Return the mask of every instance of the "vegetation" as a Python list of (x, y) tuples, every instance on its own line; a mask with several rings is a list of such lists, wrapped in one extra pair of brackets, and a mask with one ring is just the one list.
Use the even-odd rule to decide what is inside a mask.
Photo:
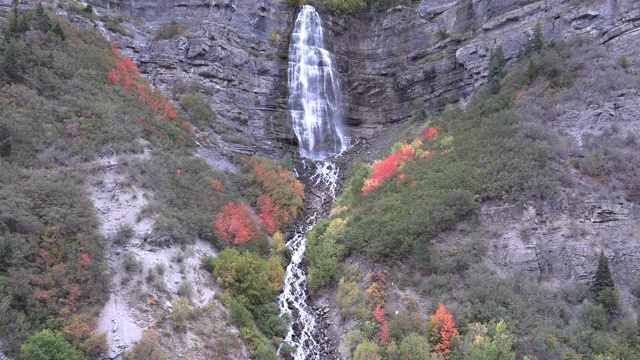
[(263, 157), (255, 156), (245, 160), (244, 171), (247, 175), (242, 183), (248, 184), (245, 195), (255, 200), (253, 204), (258, 208), (260, 219), (268, 233), (272, 235), (277, 231), (290, 226), (301, 213), (304, 202), (304, 192), (302, 184), (294, 178), (291, 172)]
[(32, 336), (21, 346), (20, 359), (27, 360), (67, 360), (76, 358), (76, 354), (69, 344), (65, 339), (46, 329)]
[[(49, 12), (40, 4), (31, 10), (22, 13), (14, 0), (13, 12), (9, 14), (0, 46), (0, 174), (0, 337), (8, 354), (26, 359), (41, 336), (60, 338), (78, 358), (99, 358), (106, 350), (106, 337), (95, 333), (96, 316), (108, 293), (109, 275), (103, 253), (107, 241), (99, 234), (95, 209), (85, 188), (94, 174), (92, 161), (104, 155), (140, 154), (145, 147), (153, 155), (123, 161), (116, 166), (126, 179), (120, 186), (124, 188), (133, 185), (148, 189), (153, 196), (139, 218), (154, 218), (154, 230), (143, 239), (150, 243), (188, 244), (200, 239), (210, 241), (222, 249), (230, 245), (215, 227), (216, 220), (229, 202), (244, 204), (246, 218), (254, 218), (259, 238), (258, 244), (241, 246), (244, 255), (233, 258), (229, 265), (248, 272), (257, 268), (263, 269), (258, 285), (249, 278), (235, 278), (223, 284), (256, 314), (257, 324), (244, 339), (263, 339), (258, 342), (250, 340), (256, 353), (276, 355), (273, 347), (260, 331), (271, 337), (282, 337), (287, 318), (273, 317), (273, 308), (268, 305), (282, 288), (285, 249), (283, 235), (274, 230), (289, 227), (300, 213), (303, 199), (302, 186), (286, 171), (265, 159), (248, 159), (244, 174), (236, 177), (244, 179), (243, 194), (237, 190), (230, 175), (213, 171), (204, 160), (192, 156), (196, 128), (229, 130), (215, 123), (215, 112), (191, 89), (181, 96), (180, 110), (142, 77), (135, 63), (108, 42), (96, 31), (78, 30)], [(174, 311), (170, 322), (176, 331), (187, 331), (199, 309), (191, 309), (188, 300), (194, 291), (188, 282), (182, 282), (178, 291), (183, 298), (173, 306), (187, 311)], [(129, 358), (166, 357), (165, 353), (152, 349), (158, 335), (148, 334), (131, 353)], [(142, 273), (142, 267), (134, 253), (124, 253), (125, 283)], [(125, 246), (134, 234), (132, 225), (122, 223), (112, 240)], [(160, 291), (166, 291), (166, 286), (157, 278), (165, 269), (145, 269), (143, 277)], [(277, 245), (274, 251), (268, 250), (267, 223)], [(233, 352), (228, 345), (209, 351), (216, 356)], [(78, 12), (90, 17), (93, 9), (89, 6), (79, 8)], [(264, 209), (260, 214), (270, 222), (263, 221), (249, 205)], [(104, 19), (105, 23), (122, 24), (122, 19)], [(60, 6), (72, 7), (76, 3), (68, 2)], [(272, 188), (271, 180), (280, 187)]]
[(185, 31), (184, 27), (178, 23), (174, 19), (170, 23), (166, 23), (161, 25), (156, 31), (153, 40), (165, 40), (170, 39), (176, 36), (184, 35)]
[(494, 52), (492, 52), (489, 63), (489, 72), (487, 78), (488, 88), (491, 93), (495, 94), (499, 92), (500, 88), (500, 82), (504, 76), (504, 67), (506, 62), (502, 46), (498, 46)]
[(594, 282), (591, 289), (596, 299), (603, 307), (603, 308), (609, 312), (617, 310), (619, 306), (618, 301), (618, 294), (608, 264), (608, 260), (604, 254), (604, 251), (600, 255), (598, 265), (595, 276)]
[[(370, 165), (356, 165), (342, 196), (336, 203), (329, 219), (320, 221), (308, 236), (309, 286), (313, 293), (337, 283), (337, 300), (342, 318), (357, 325), (346, 337), (353, 358), (445, 358), (468, 359), (563, 358), (636, 358), (640, 350), (638, 341), (623, 335), (622, 326), (635, 335), (639, 326), (625, 322), (618, 312), (618, 293), (603, 255), (591, 291), (585, 286), (553, 291), (531, 279), (515, 274), (499, 275), (481, 264), (487, 250), (484, 239), (496, 236), (477, 229), (478, 203), (494, 200), (508, 203), (526, 199), (553, 200), (562, 186), (571, 184), (566, 175), (549, 170), (570, 162), (579, 178), (610, 186), (636, 200), (633, 180), (623, 175), (637, 172), (638, 164), (630, 155), (636, 148), (635, 137), (612, 129), (596, 141), (596, 135), (583, 136), (585, 156), (569, 156), (556, 137), (543, 129), (554, 117), (554, 101), (566, 101), (578, 91), (595, 94), (588, 84), (606, 83), (596, 93), (635, 86), (622, 65), (613, 58), (595, 73), (589, 64), (604, 57), (585, 41), (544, 43), (541, 27), (537, 26), (530, 41), (523, 47), (519, 61), (507, 70), (501, 49), (497, 48), (491, 57), (487, 87), (470, 99), (465, 109), (448, 106), (439, 116), (428, 119), (424, 113), (406, 125), (414, 134), (401, 139), (386, 156)], [(409, 287), (419, 292), (418, 298), (389, 296), (389, 285), (372, 268), (381, 268), (402, 289)], [(385, 312), (388, 301), (393, 301), (398, 313)], [(346, 257), (356, 264), (350, 268), (343, 265)]]

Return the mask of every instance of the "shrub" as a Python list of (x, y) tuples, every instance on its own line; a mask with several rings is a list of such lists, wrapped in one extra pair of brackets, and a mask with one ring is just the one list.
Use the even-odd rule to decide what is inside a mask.
[(451, 340), (459, 335), (455, 323), (451, 314), (447, 312), (445, 306), (440, 302), (437, 312), (430, 317), (428, 326), (430, 330), (429, 335), (429, 341), (433, 344), (436, 351), (442, 355), (450, 354), (451, 350)]
[(399, 347), (400, 349), (400, 354), (402, 359), (413, 360), (421, 360), (430, 358), (429, 351), (430, 345), (426, 338), (416, 333), (413, 333), (408, 336), (404, 338)]
[(371, 341), (367, 341), (357, 345), (356, 350), (353, 354), (353, 360), (380, 360), (383, 358), (380, 354), (380, 347), (375, 343)]
[(188, 298), (184, 297), (180, 297), (179, 299), (172, 301), (172, 309), (171, 318), (173, 321), (174, 327), (177, 331), (181, 332), (186, 331), (187, 322), (190, 318), (192, 314), (191, 309)]
[(76, 358), (76, 354), (68, 342), (65, 341), (64, 338), (47, 329), (45, 329), (40, 332), (28, 338), (26, 342), (21, 346), (20, 355), (20, 359), (27, 360), (68, 360)]
[(131, 351), (125, 354), (125, 360), (147, 360), (149, 359), (166, 360), (170, 358), (164, 351), (160, 349), (160, 340), (158, 334), (152, 330), (146, 330), (142, 332), (141, 339), (132, 347)]
[(223, 239), (230, 245), (242, 245), (249, 242), (258, 243), (264, 236), (262, 228), (258, 219), (247, 205), (243, 203), (236, 204), (229, 202), (215, 220), (215, 228)]
[[(245, 305), (248, 309), (252, 310), (271, 301), (275, 294), (275, 290), (283, 285), (279, 283), (273, 283), (275, 277), (270, 276), (269, 262), (264, 260), (257, 254), (250, 251), (246, 251), (242, 254), (233, 248), (227, 248), (218, 254), (215, 264), (213, 274), (219, 283), (223, 285), (229, 296), (235, 297)], [(275, 265), (282, 267), (278, 262), (273, 262), (272, 266)], [(285, 271), (282, 269), (282, 275)]]
[(178, 296), (181, 297), (187, 298), (189, 301), (192, 298), (194, 293), (193, 286), (189, 281), (183, 280), (185, 281), (180, 282), (179, 287), (177, 291)]
[(270, 235), (283, 228), (292, 225), (302, 211), (304, 203), (304, 192), (303, 185), (287, 170), (264, 157), (255, 156), (244, 160), (245, 164), (243, 169), (249, 179), (245, 179), (253, 190), (248, 195), (255, 200), (255, 204), (259, 211), (261, 221)]
[[(351, 13), (349, 14), (355, 14), (366, 7), (367, 3), (362, 0), (320, 0), (319, 2), (324, 6), (331, 11)], [(289, 0), (295, 2), (298, 0)]]
[(134, 236), (135, 233), (133, 227), (129, 224), (120, 224), (118, 227), (114, 236), (114, 242), (119, 245), (126, 245), (130, 239)]
[(142, 266), (141, 262), (137, 260), (135, 253), (131, 251), (127, 251), (129, 252), (126, 252), (123, 259), (123, 263), (125, 271), (130, 274), (133, 273), (137, 273), (141, 271), (142, 270)]
[(289, 323), (290, 323), (291, 319), (289, 314), (280, 315), (279, 308), (273, 304), (266, 304), (256, 308), (254, 314), (258, 327), (264, 335), (268, 338), (278, 337), (283, 338), (287, 335)]
[(193, 93), (181, 95), (179, 102), (181, 108), (185, 113), (191, 123), (198, 127), (203, 128), (212, 127), (216, 129), (215, 123), (216, 115), (207, 102), (203, 100), (201, 96)]
[(312, 231), (307, 234), (307, 249), (305, 254), (310, 260), (310, 265), (307, 279), (308, 287), (311, 292), (316, 292), (327, 286), (332, 282), (337, 280), (342, 271), (343, 265), (342, 261), (344, 257), (344, 245), (340, 245), (340, 238), (343, 234), (346, 223), (343, 219), (337, 218), (329, 222), (325, 221), (321, 221), (316, 225)]
[(153, 40), (165, 40), (170, 39), (176, 36), (181, 36), (186, 32), (183, 26), (179, 24), (174, 19), (170, 23), (166, 23), (161, 25), (156, 31)]

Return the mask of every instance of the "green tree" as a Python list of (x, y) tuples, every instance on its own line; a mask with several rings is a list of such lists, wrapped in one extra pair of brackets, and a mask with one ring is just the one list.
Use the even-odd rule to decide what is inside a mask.
[(34, 28), (42, 31), (46, 33), (52, 29), (52, 25), (51, 20), (45, 10), (41, 2), (38, 2), (34, 14)]
[(52, 32), (59, 37), (63, 42), (66, 38), (66, 36), (59, 22), (56, 22), (56, 24), (53, 28)]
[(20, 20), (19, 7), (19, 0), (13, 0), (12, 3), (12, 15), (9, 21), (7, 29), (7, 35), (12, 36), (10, 35), (15, 35), (18, 31), (19, 24)]
[(18, 60), (17, 50), (13, 40), (8, 44), (4, 54), (4, 58), (2, 64), (2, 72), (4, 76), (4, 82), (9, 83), (13, 83), (17, 82), (20, 78), (20, 74), (21, 72)]
[[(0, 123), (0, 157), (8, 157), (11, 152), (11, 133), (9, 128), (7, 124)], [(3, 267), (0, 265), (0, 269)]]
[(412, 360), (426, 360), (430, 359), (429, 349), (432, 348), (428, 341), (425, 337), (421, 336), (416, 333), (413, 333), (403, 339), (400, 345), (400, 351), (401, 359)]
[(597, 301), (602, 304), (605, 309), (610, 312), (616, 310), (618, 307), (618, 295), (613, 278), (612, 277), (607, 259), (603, 252), (601, 252), (595, 276), (594, 282), (591, 288), (591, 290), (595, 296)]
[(465, 338), (471, 342), (464, 352), (464, 358), (478, 360), (515, 360), (516, 354), (512, 351), (512, 347), (515, 336), (509, 334), (506, 328), (506, 325), (502, 319), (488, 331), (487, 326), (479, 324), (473, 324), (469, 326), (469, 330)]
[(246, 251), (242, 254), (237, 250), (233, 248), (228, 248), (219, 253), (217, 260), (215, 264), (213, 274), (219, 283), (223, 285), (230, 296), (235, 296), (250, 310), (268, 302), (273, 298), (276, 286), (269, 277), (270, 273), (267, 261), (263, 260), (258, 254), (250, 251)]
[(544, 40), (542, 30), (540, 23), (537, 23), (535, 28), (534, 30), (532, 42), (532, 50), (535, 52), (541, 52), (544, 46)]
[(612, 277), (609, 266), (607, 257), (604, 255), (604, 251), (600, 255), (598, 265), (595, 276), (594, 282), (592, 286), (592, 290), (596, 295), (601, 291), (606, 288), (611, 288), (616, 287)]
[(20, 355), (20, 360), (71, 360), (77, 357), (75, 352), (67, 341), (61, 336), (56, 334), (49, 329), (45, 329), (40, 332), (32, 336), (21, 346)]
[(379, 346), (374, 342), (368, 341), (358, 345), (355, 350), (354, 355), (354, 360), (381, 360), (380, 350)]
[(495, 51), (491, 53), (489, 64), (488, 81), (488, 85), (491, 93), (495, 94), (499, 92), (500, 88), (500, 82), (504, 76), (504, 67), (506, 63), (505, 56), (503, 51), (502, 46), (498, 46)]
[(538, 73), (538, 70), (535, 63), (533, 59), (529, 58), (527, 65), (527, 70), (526, 74), (528, 83), (531, 83), (536, 77)]

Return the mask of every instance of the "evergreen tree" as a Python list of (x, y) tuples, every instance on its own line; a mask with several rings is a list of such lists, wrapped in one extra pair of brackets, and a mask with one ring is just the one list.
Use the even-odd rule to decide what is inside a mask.
[(34, 28), (42, 31), (46, 33), (52, 29), (52, 25), (51, 20), (45, 10), (41, 2), (38, 2), (34, 14)]
[[(10, 156), (11, 150), (11, 133), (9, 127), (5, 123), (0, 123), (0, 157), (6, 157)], [(0, 272), (2, 272), (3, 268), (6, 264), (4, 260), (5, 256), (8, 262), (8, 254), (11, 252), (8, 252), (9, 246), (8, 240), (3, 241), (0, 236), (0, 260), (4, 261), (0, 261)]]
[(617, 310), (619, 305), (618, 302), (619, 298), (618, 293), (615, 287), (615, 284), (610, 271), (608, 260), (603, 251), (600, 256), (593, 285), (592, 285), (591, 290), (595, 296), (597, 301), (602, 304), (603, 308), (609, 312)]
[(504, 67), (506, 62), (502, 46), (498, 46), (494, 52), (491, 55), (489, 63), (488, 83), (489, 89), (493, 94), (497, 93), (500, 89), (500, 82), (504, 75)]
[(14, 35), (18, 32), (18, 28), (20, 19), (19, 12), (19, 1), (17, 0), (13, 0), (12, 3), (12, 15), (9, 21), (8, 29), (7, 29), (9, 34)]
[(2, 72), (4, 76), (4, 83), (15, 83), (19, 79), (20, 75), (20, 68), (18, 62), (17, 55), (17, 51), (12, 40), (8, 45), (4, 53), (2, 65)]
[(533, 36), (532, 47), (533, 51), (538, 52), (539, 52), (543, 49), (544, 45), (544, 42), (543, 35), (541, 26), (538, 22), (534, 30)]
[(609, 267), (608, 260), (603, 251), (600, 256), (594, 282), (592, 286), (592, 291), (596, 294), (600, 293), (603, 289), (608, 288), (614, 288), (615, 286)]
[(527, 82), (531, 84), (536, 77), (538, 72), (538, 70), (533, 59), (529, 58), (529, 60), (527, 64), (527, 73), (526, 71), (527, 78)]
[(52, 32), (58, 36), (59, 36), (62, 41), (64, 41), (66, 38), (65, 34), (59, 22), (57, 22), (55, 26), (53, 28)]

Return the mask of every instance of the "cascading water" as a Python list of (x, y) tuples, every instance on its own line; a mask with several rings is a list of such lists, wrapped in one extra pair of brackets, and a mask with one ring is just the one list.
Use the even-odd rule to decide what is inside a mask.
[[(306, 234), (316, 223), (318, 215), (317, 210), (305, 216), (305, 221), (297, 228), (294, 235), (287, 245), (292, 251), (292, 258), (286, 270), (283, 292), (278, 299), (281, 312), (291, 314), (293, 321), (283, 342), (293, 345), (298, 350), (293, 354), (295, 359), (320, 358), (322, 347), (319, 339), (323, 338), (319, 332), (316, 316), (314, 312), (307, 303), (306, 276), (301, 264), (306, 247)], [(328, 199), (319, 199), (320, 203), (335, 200), (338, 177), (338, 168), (330, 161), (303, 162), (304, 167), (315, 167), (308, 183), (317, 193), (324, 194)]]
[(342, 113), (340, 106), (340, 92), (339, 79), (332, 54), (325, 47), (323, 31), (321, 20), (318, 14), (312, 6), (304, 5), (298, 15), (291, 37), (291, 41), (289, 49), (288, 83), (290, 93), (288, 105), (293, 122), (293, 128), (299, 141), (301, 156), (314, 159), (324, 159), (332, 155), (338, 154), (346, 148), (349, 140), (344, 134), (341, 127)]
[[(338, 169), (334, 162), (322, 160), (340, 153), (348, 146), (349, 139), (344, 135), (341, 127), (340, 90), (337, 73), (331, 53), (325, 49), (321, 19), (313, 7), (305, 4), (299, 13), (294, 26), (289, 53), (290, 60), (288, 70), (290, 95), (289, 106), (295, 132), (300, 144), (300, 155), (311, 160), (303, 160), (304, 170), (312, 173), (307, 183), (312, 189), (320, 205), (335, 200), (338, 177)], [(293, 322), (284, 341), (297, 349), (293, 355), (295, 359), (319, 359), (322, 354), (324, 337), (321, 333), (316, 315), (307, 303), (306, 276), (301, 264), (306, 247), (306, 234), (315, 224), (319, 215), (317, 208), (308, 214), (287, 245), (292, 251), (292, 259), (286, 270), (283, 292), (278, 299), (281, 312), (291, 314)]]

